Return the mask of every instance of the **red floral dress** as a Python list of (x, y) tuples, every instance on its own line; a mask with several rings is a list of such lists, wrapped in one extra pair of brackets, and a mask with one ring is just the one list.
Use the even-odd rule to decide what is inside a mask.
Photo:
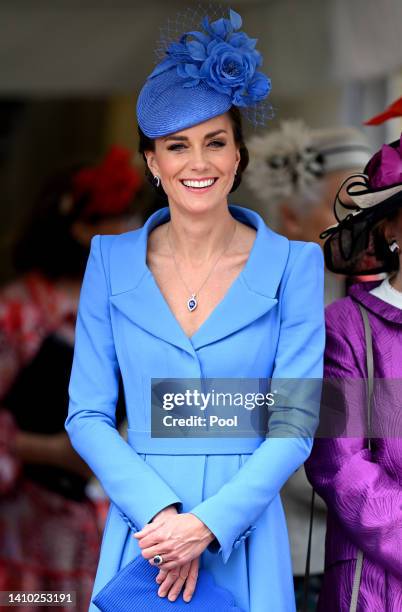
[[(31, 273), (7, 286), (0, 295), (0, 591), (56, 591), (75, 592), (76, 604), (64, 610), (84, 611), (88, 609), (99, 554), (100, 528), (95, 505), (85, 494), (80, 498), (75, 499), (52, 489), (48, 482), (56, 482), (57, 470), (44, 467), (45, 478), (29, 477), (29, 469), (40, 472), (40, 466), (23, 466), (13, 452), (13, 443), (18, 427), (18, 420), (7, 404), (7, 398), (21, 376), (34, 362), (48, 337), (63, 339), (63, 347), (72, 351), (76, 310), (76, 305), (50, 282), (38, 273)], [(39, 414), (41, 402), (33, 400), (18, 408), (19, 414)], [(60, 424), (64, 422), (67, 405), (53, 406)], [(38, 610), (37, 606), (26, 604), (19, 610)], [(62, 373), (68, 382), (69, 370)], [(71, 474), (72, 483), (77, 475)], [(42, 610), (52, 609), (43, 605)], [(37, 433), (50, 433), (46, 430)]]

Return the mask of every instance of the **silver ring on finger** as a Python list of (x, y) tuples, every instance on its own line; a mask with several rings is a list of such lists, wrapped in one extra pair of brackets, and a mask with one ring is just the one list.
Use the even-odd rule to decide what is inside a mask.
[(156, 566), (160, 566), (164, 561), (162, 555), (158, 554), (157, 554), (153, 557), (153, 561)]

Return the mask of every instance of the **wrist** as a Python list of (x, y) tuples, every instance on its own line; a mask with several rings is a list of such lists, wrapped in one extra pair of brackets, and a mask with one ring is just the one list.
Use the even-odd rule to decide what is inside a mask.
[(197, 516), (191, 513), (189, 513), (197, 519), (200, 525), (203, 534), (202, 539), (205, 543), (207, 545), (209, 545), (212, 541), (216, 539), (215, 535), (203, 521)]
[(159, 520), (161, 520), (167, 516), (174, 515), (178, 514), (176, 505), (171, 505), (164, 508), (160, 511), (152, 518), (150, 522), (156, 522)]
[(205, 526), (206, 530), (205, 535), (205, 543), (208, 545), (216, 539), (216, 538), (214, 534), (209, 528)]

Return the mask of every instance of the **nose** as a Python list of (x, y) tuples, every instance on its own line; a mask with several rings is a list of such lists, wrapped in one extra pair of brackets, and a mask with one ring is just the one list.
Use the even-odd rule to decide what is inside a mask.
[(209, 164), (207, 153), (204, 148), (205, 147), (199, 146), (201, 147), (193, 147), (190, 162), (190, 166), (191, 170), (200, 172), (204, 171), (208, 168)]

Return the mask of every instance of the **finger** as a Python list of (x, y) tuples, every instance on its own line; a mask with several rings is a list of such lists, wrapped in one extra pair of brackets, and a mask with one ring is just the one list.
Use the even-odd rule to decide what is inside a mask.
[(169, 568), (166, 568), (167, 562), (171, 561), (171, 560), (166, 553), (158, 553), (162, 558), (163, 559), (162, 563), (155, 563), (153, 555), (151, 558), (147, 559), (150, 564), (155, 567), (159, 569), (159, 570), (162, 569), (162, 564), (163, 566), (164, 571), (169, 571)]
[(182, 589), (186, 579), (186, 577), (183, 577), (179, 576), (176, 580), (174, 584), (172, 586), (169, 591), (168, 597), (169, 601), (175, 601), (180, 593)]
[[(163, 567), (165, 571), (170, 571), (174, 569), (179, 568), (183, 563), (182, 561), (181, 563), (178, 561), (164, 561), (163, 563)], [(151, 561), (153, 560), (149, 560), (149, 563), (152, 565), (156, 565)]]
[(143, 529), (133, 534), (135, 538), (140, 539), (146, 535), (148, 535), (156, 530), (161, 526), (162, 522), (158, 522), (160, 523), (149, 523), (145, 525)]
[(170, 588), (175, 582), (179, 576), (179, 568), (175, 568), (177, 569), (171, 570), (172, 571), (166, 573), (166, 576), (164, 580), (161, 584), (159, 589), (158, 592), (159, 596), (162, 592), (162, 596), (166, 596), (166, 595)]
[(143, 537), (142, 539), (138, 540), (138, 544), (141, 549), (143, 550), (162, 543), (164, 540), (161, 534), (159, 533), (153, 533)]
[(179, 567), (179, 574), (181, 578), (187, 579), (190, 569), (191, 565), (191, 562), (188, 562), (183, 565)]
[(158, 574), (156, 577), (156, 582), (159, 584), (161, 584), (165, 579), (168, 573), (168, 572), (162, 569), (160, 569)]
[(171, 551), (167, 545), (166, 546), (162, 543), (158, 543), (158, 544), (149, 548), (142, 549), (141, 553), (144, 558), (150, 560), (156, 555), (161, 555), (164, 563), (169, 557), (169, 560), (174, 560), (178, 558), (178, 554)]
[(186, 580), (183, 596), (184, 601), (188, 602), (191, 600), (195, 590), (198, 577), (199, 565), (199, 559), (197, 558), (191, 562), (188, 576)]
[(144, 531), (138, 531), (132, 535), (136, 538), (138, 542), (141, 542), (147, 538), (151, 541), (157, 540), (159, 536), (158, 535), (159, 532), (157, 527), (155, 527), (155, 529)]
[(158, 595), (161, 597), (165, 597), (168, 593), (173, 584), (175, 584), (176, 581), (179, 577), (179, 568), (175, 568), (177, 569), (168, 572), (166, 577), (162, 584), (160, 586), (158, 590)]
[(197, 585), (198, 573), (198, 561), (196, 567), (192, 566), (188, 575), (184, 589), (183, 596), (184, 601), (189, 602), (192, 598), (194, 594), (195, 589)]

